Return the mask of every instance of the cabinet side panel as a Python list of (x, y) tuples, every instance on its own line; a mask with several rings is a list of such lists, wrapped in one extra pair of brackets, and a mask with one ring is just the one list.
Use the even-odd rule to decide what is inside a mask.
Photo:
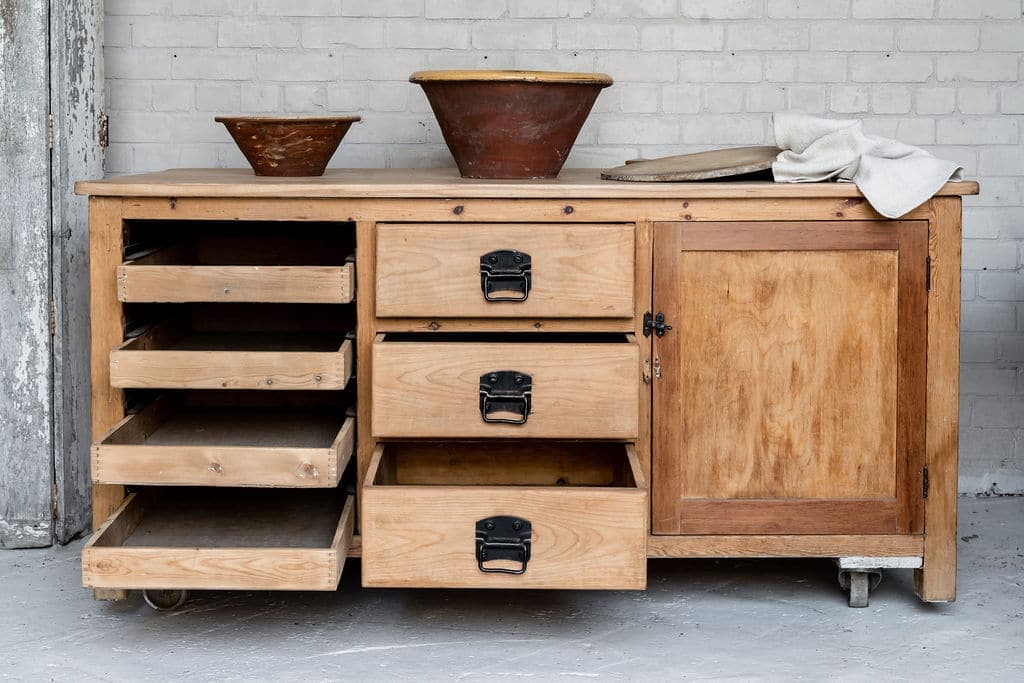
[[(120, 198), (90, 198), (90, 290), (92, 438), (95, 443), (115, 424), (124, 417), (123, 391), (110, 386), (109, 352), (123, 342), (124, 326), (122, 307), (117, 296), (116, 271), (123, 259), (123, 236)], [(124, 497), (124, 487), (117, 485), (93, 485), (93, 529), (98, 528), (117, 508)]]
[(929, 471), (929, 494), (925, 502), (925, 547), (924, 568), (915, 571), (915, 587), (922, 600), (940, 602), (956, 600), (957, 471), (958, 451), (959, 353), (961, 241), (961, 199), (957, 197), (933, 198), (929, 234), (929, 254), (931, 261), (931, 286), (928, 305), (927, 414), (926, 454)]

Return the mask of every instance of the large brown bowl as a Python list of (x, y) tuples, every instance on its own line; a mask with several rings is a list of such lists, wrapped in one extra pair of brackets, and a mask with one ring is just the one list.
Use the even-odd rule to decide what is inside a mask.
[(551, 178), (558, 175), (600, 91), (612, 84), (612, 78), (603, 74), (527, 71), (422, 71), (412, 74), (409, 80), (422, 86), (438, 121), (444, 138), (463, 177), (520, 179), (531, 178)]
[(258, 176), (321, 176), (352, 123), (360, 120), (359, 116), (337, 116), (333, 117), (216, 117), (215, 121), (222, 122)]

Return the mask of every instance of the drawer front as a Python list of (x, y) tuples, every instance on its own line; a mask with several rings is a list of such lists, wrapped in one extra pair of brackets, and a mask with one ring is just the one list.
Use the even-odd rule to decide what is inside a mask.
[(125, 418), (91, 448), (91, 471), (93, 483), (148, 485), (317, 488), (336, 487), (353, 452), (355, 419), (341, 415), (206, 408), (199, 410), (181, 410), (162, 397), (137, 413)]
[(222, 338), (194, 343), (181, 343), (171, 326), (158, 325), (110, 352), (110, 385), (120, 388), (173, 388), (194, 389), (329, 390), (344, 389), (352, 372), (352, 342), (346, 339), (336, 346), (331, 342), (311, 342), (307, 344), (301, 339), (267, 346), (267, 350), (252, 350), (249, 345), (255, 334), (241, 333), (226, 339)]
[(631, 224), (381, 224), (377, 226), (376, 283), (376, 313), (378, 317), (497, 318), (539, 317), (561, 318), (631, 318), (634, 314), (634, 293), (635, 227)]
[[(375, 437), (428, 437), (583, 438), (632, 439), (637, 437), (640, 375), (638, 346), (631, 337), (629, 342), (615, 343), (467, 342), (395, 341), (379, 340), (374, 344), (372, 363), (372, 432)], [(481, 380), (493, 373), (514, 373), (530, 380), (529, 412), (520, 414), (525, 402), (510, 398), (507, 412), (499, 399), (483, 404)]]
[[(464, 469), (473, 463), (449, 452), (449, 464), (410, 474), (411, 485), (402, 485), (404, 463), (385, 463), (385, 449), (395, 446), (377, 446), (362, 497), (362, 580), (365, 587), (606, 589), (645, 589), (648, 497), (632, 445), (618, 445), (629, 459), (622, 466), (635, 477), (630, 483), (591, 486), (543, 485), (531, 481), (529, 486), (483, 484), (467, 486)], [(486, 521), (509, 516), (529, 525), (529, 556), (524, 564), (521, 548), (505, 548), (499, 539), (486, 535)], [(523, 469), (524, 482), (542, 476), (543, 464), (533, 470)], [(514, 455), (498, 466), (505, 467), (504, 476), (509, 476), (507, 463), (518, 462)], [(450, 473), (453, 485), (443, 484)], [(424, 477), (434, 480), (424, 486)], [(572, 471), (565, 475), (572, 482)]]
[[(203, 501), (190, 510), (161, 511), (158, 505), (133, 492), (92, 537), (82, 551), (83, 586), (91, 588), (144, 589), (293, 590), (336, 591), (354, 529), (354, 498), (347, 499), (340, 511), (311, 505), (306, 520), (296, 513), (306, 507), (294, 499), (286, 508), (269, 501), (264, 508), (253, 507), (248, 518), (227, 506), (207, 513)], [(295, 540), (312, 527), (319, 527), (318, 537), (308, 544)], [(171, 516), (186, 516), (192, 521), (175, 524)], [(282, 519), (269, 519), (280, 514)]]
[(353, 283), (353, 268), (349, 265), (337, 267), (293, 266), (149, 266), (128, 263), (119, 267), (117, 272), (119, 300), (123, 302), (240, 302), (344, 304), (352, 301)]

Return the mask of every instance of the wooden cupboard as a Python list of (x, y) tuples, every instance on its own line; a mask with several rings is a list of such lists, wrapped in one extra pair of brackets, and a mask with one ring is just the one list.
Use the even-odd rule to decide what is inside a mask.
[(918, 595), (930, 602), (955, 598), (955, 558), (960, 195), (978, 192), (976, 183), (949, 183), (932, 199), (897, 221), (884, 220), (848, 184), (698, 183), (619, 183), (598, 180), (596, 171), (566, 171), (555, 181), (472, 181), (448, 170), (331, 171), (317, 179), (258, 178), (239, 170), (180, 170), (79, 184), (91, 200), (94, 536), (83, 555), (83, 580), (102, 597), (121, 598), (125, 589), (262, 588), (333, 590), (347, 555), (361, 556), (366, 586), (585, 588), (644, 588), (647, 557), (832, 557), (849, 585), (886, 566), (916, 567)]

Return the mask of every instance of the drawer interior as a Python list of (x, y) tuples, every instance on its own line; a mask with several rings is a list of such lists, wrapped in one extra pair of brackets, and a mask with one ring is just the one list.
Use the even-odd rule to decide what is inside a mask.
[(222, 489), (212, 496), (210, 490), (185, 487), (132, 492), (83, 548), (83, 582), (86, 587), (134, 589), (336, 590), (353, 532), (354, 500), (337, 489), (317, 491)]
[(177, 350), (188, 351), (211, 350), (234, 351), (295, 351), (328, 352), (337, 351), (346, 338), (354, 337), (354, 313), (352, 307), (320, 304), (233, 304), (185, 304), (139, 305), (126, 308), (135, 329), (128, 332), (131, 337), (119, 350)]
[[(91, 449), (91, 468), (93, 483), (322, 488), (337, 486), (354, 451), (355, 411), (349, 392), (263, 392), (246, 391), (232, 392), (194, 392), (178, 391), (158, 396), (121, 420)], [(234, 400), (231, 393), (242, 394)]]
[(329, 548), (336, 532), (344, 497), (335, 490), (320, 492), (277, 490), (260, 491), (222, 490), (213, 495), (207, 490), (192, 488), (175, 488), (156, 493), (147, 492), (141, 504), (145, 507), (145, 513), (131, 532), (121, 543), (112, 543), (113, 539), (101, 537), (95, 545), (101, 547), (109, 544), (130, 547), (272, 548), (277, 547), (304, 548)]
[(372, 486), (460, 486), (583, 487), (638, 488), (639, 471), (634, 468), (623, 444), (594, 442), (524, 441), (496, 442), (388, 442), (379, 447), (379, 462), (371, 482)]
[[(362, 577), (364, 586), (382, 587), (628, 589), (645, 586), (649, 497), (633, 444), (622, 443), (506, 441), (502, 442), (394, 442), (378, 443), (362, 493)], [(521, 526), (498, 530), (494, 539), (486, 531), (506, 522)]]
[(354, 228), (348, 223), (233, 221), (135, 221), (127, 222), (128, 240), (125, 247), (125, 261), (128, 266), (169, 265), (231, 266), (281, 265), (286, 266), (341, 266), (350, 261), (354, 253)]

